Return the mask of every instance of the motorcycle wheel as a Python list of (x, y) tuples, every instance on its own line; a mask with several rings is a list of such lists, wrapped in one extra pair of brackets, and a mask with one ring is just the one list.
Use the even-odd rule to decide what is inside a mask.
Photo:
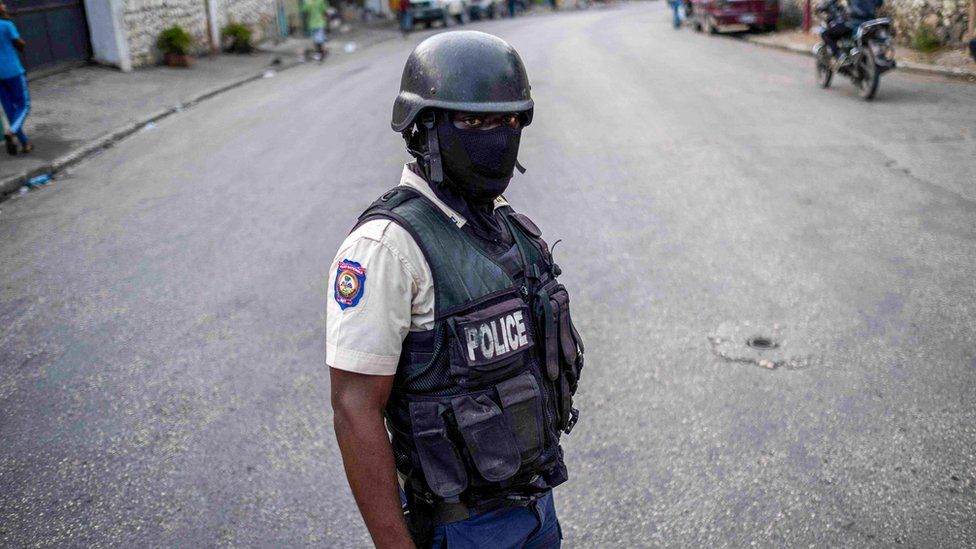
[(871, 100), (875, 96), (879, 84), (880, 74), (873, 55), (870, 49), (866, 47), (861, 53), (857, 68), (857, 77), (854, 82), (858, 89), (859, 96), (865, 100)]
[(815, 57), (817, 82), (821, 88), (828, 88), (831, 84), (833, 73), (831, 66), (831, 58), (827, 47), (821, 43)]

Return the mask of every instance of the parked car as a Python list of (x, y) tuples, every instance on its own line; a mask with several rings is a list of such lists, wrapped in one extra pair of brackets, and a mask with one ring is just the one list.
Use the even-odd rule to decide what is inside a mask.
[(502, 15), (507, 9), (504, 0), (471, 0), (469, 7), (469, 12), (470, 18), (474, 20), (487, 19), (493, 19)]
[(688, 19), (696, 31), (706, 31), (712, 34), (716, 33), (721, 26), (736, 25), (744, 25), (753, 30), (771, 30), (775, 29), (779, 13), (778, 0), (690, 0), (690, 7)]
[(447, 26), (454, 22), (462, 24), (466, 23), (468, 19), (468, 10), (466, 0), (410, 0), (413, 23), (424, 23), (429, 28), (433, 22), (438, 21)]

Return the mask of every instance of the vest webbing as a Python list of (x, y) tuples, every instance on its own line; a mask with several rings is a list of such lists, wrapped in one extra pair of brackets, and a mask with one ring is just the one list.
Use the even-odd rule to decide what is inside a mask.
[[(413, 188), (401, 186), (390, 190), (366, 210), (360, 218), (360, 224), (372, 218), (388, 218), (396, 222), (411, 234), (423, 253), (431, 271), (435, 290), (435, 320), (441, 319), (479, 300), (512, 288), (513, 281), (500, 265), (496, 262), (452, 221), (438, 206)], [(542, 260), (538, 250), (515, 224), (510, 222), (506, 213), (505, 219), (515, 241), (527, 264), (535, 264)]]

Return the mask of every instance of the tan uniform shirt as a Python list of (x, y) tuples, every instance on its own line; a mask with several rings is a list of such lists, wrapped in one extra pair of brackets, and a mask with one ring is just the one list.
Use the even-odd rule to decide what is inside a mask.
[[(366, 222), (351, 233), (340, 246), (330, 269), (326, 318), (326, 364), (331, 367), (358, 373), (374, 375), (395, 375), (403, 340), (409, 331), (424, 331), (434, 328), (434, 288), (431, 272), (422, 251), (407, 230), (390, 220), (381, 219)], [(460, 228), (468, 221), (435, 196), (428, 183), (405, 166), (399, 184), (414, 188), (434, 203)], [(496, 208), (506, 203), (500, 196), (495, 204)]]

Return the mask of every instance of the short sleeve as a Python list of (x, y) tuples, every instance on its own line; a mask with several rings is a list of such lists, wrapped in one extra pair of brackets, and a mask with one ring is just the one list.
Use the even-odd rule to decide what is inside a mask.
[(21, 39), (16, 26), (12, 23), (8, 24), (10, 25), (6, 25), (9, 35), (9, 39), (12, 41)]
[(417, 286), (415, 278), (403, 262), (402, 254), (381, 237), (391, 222), (387, 220), (376, 220), (365, 223), (350, 234), (340, 248), (330, 268), (326, 315), (326, 364), (331, 367), (369, 375), (395, 375), (403, 340), (410, 329), (413, 297)]

